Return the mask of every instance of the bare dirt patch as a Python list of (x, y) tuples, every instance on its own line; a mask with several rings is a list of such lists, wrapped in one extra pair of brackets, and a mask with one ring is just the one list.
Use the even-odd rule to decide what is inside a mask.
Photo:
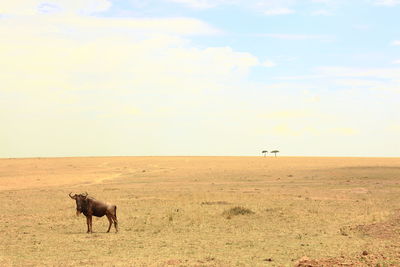
[(375, 238), (384, 239), (393, 239), (397, 240), (400, 239), (400, 210), (396, 210), (395, 213), (389, 220), (381, 222), (363, 225), (359, 225), (354, 228), (356, 230), (361, 232), (362, 233)]
[(295, 267), (317, 267), (348, 266), (355, 266), (359, 267), (364, 266), (374, 266), (378, 267), (391, 266), (398, 266), (398, 261), (400, 254), (391, 258), (384, 256), (384, 254), (376, 254), (368, 253), (367, 251), (363, 251), (358, 256), (351, 258), (345, 257), (343, 256), (339, 258), (331, 258), (315, 259), (311, 259), (307, 257), (303, 257), (295, 262)]
[(352, 261), (347, 261), (343, 259), (309, 259), (309, 258), (305, 256), (296, 262), (295, 267), (313, 267), (332, 266), (362, 266)]

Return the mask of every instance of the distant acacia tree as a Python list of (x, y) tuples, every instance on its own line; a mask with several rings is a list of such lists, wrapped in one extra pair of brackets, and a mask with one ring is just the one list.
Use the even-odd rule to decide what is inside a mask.
[(264, 150), (263, 149), (262, 153), (264, 156), (265, 158), (266, 154), (267, 153), (269, 152), (265, 150)]
[(274, 153), (275, 155), (276, 158), (276, 154), (280, 152), (278, 150), (274, 150), (269, 153)]

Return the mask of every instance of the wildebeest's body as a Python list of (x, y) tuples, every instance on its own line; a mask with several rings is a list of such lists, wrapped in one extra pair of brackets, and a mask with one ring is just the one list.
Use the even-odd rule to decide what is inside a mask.
[(87, 232), (92, 232), (92, 216), (101, 217), (106, 215), (109, 221), (109, 227), (107, 232), (109, 232), (113, 222), (117, 233), (118, 231), (118, 223), (116, 213), (116, 206), (105, 202), (99, 201), (91, 197), (88, 197), (86, 192), (86, 196), (85, 194), (76, 195), (72, 196), (69, 194), (71, 198), (76, 200), (77, 208), (77, 215), (82, 212), (86, 216), (88, 229)]
[(106, 203), (100, 202), (91, 197), (87, 197), (86, 200), (86, 204), (84, 207), (83, 206), (81, 211), (85, 216), (89, 216), (92, 215), (98, 217), (103, 217), (106, 213), (109, 206)]

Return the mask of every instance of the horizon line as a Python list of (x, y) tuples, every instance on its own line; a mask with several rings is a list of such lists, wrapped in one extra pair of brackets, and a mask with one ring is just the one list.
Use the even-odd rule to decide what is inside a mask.
[(275, 155), (264, 156), (262, 155), (107, 155), (107, 156), (104, 155), (100, 156), (43, 156), (13, 157), (0, 157), (0, 160), (23, 159), (52, 159), (75, 158), (113, 158), (132, 157), (130, 158), (138, 157), (136, 158), (143, 157), (158, 157), (162, 158), (173, 157), (182, 157), (180, 158), (189, 157), (213, 157), (217, 158), (228, 157), (248, 157), (248, 158), (252, 157), (256, 158), (260, 157), (263, 158), (267, 157), (276, 158), (400, 158), (400, 156), (326, 156), (294, 155), (279, 155), (275, 157)]

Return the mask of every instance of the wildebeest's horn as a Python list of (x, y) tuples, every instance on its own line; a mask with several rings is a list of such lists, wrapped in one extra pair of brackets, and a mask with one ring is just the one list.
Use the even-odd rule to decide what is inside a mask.
[(75, 196), (71, 196), (72, 191), (71, 193), (70, 191), (69, 196), (73, 199), (75, 199)]
[(89, 195), (87, 194), (89, 193), (85, 192), (85, 196), (83, 193), (82, 195), (86, 197)]

